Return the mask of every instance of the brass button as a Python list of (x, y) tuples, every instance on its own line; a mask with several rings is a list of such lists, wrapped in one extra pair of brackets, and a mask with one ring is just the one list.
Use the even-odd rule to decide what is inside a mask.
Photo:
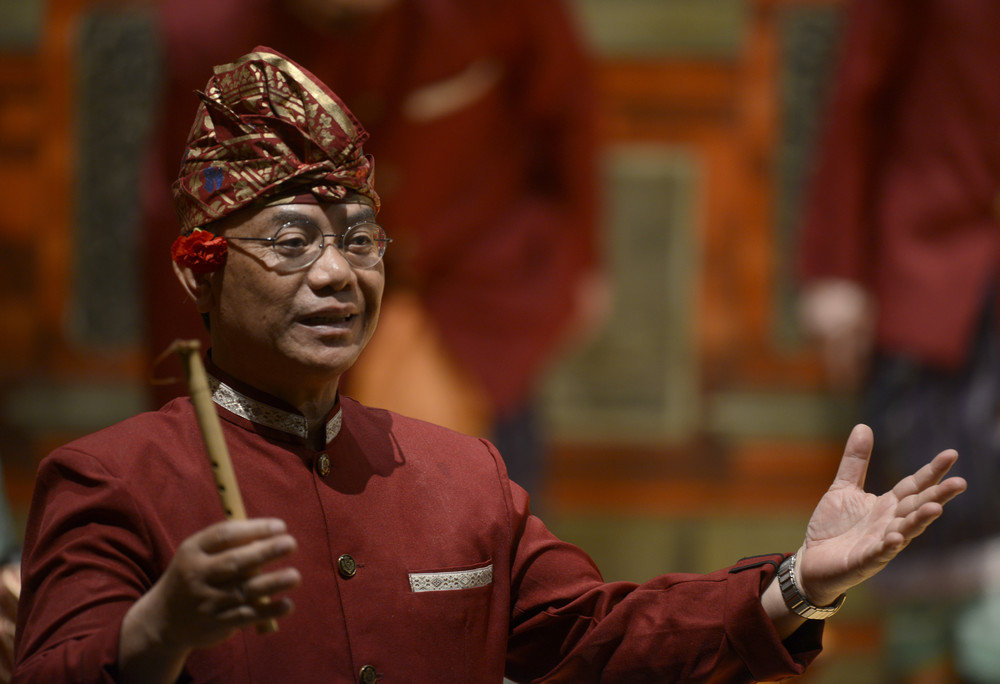
[(356, 574), (357, 568), (356, 562), (351, 555), (346, 554), (339, 556), (337, 563), (339, 572), (344, 578), (348, 578), (352, 577)]
[(317, 459), (316, 467), (318, 474), (322, 477), (328, 476), (331, 470), (330, 458), (325, 454), (323, 454)]
[(365, 665), (360, 669), (359, 676), (359, 680), (360, 684), (375, 684), (377, 677), (376, 669), (370, 665)]

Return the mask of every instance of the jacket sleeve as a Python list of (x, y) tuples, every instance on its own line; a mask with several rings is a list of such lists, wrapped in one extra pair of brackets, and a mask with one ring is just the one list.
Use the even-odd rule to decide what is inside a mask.
[(806, 189), (798, 268), (800, 279), (807, 282), (819, 278), (846, 278), (870, 287), (874, 269), (874, 249), (877, 245), (876, 225), (881, 198), (879, 191), (886, 155), (892, 154), (885, 146), (886, 131), (897, 125), (893, 83), (899, 82), (906, 65), (916, 8), (900, 0), (857, 0), (848, 6), (838, 62), (829, 99), (823, 112), (821, 133), (818, 137), (814, 169)]
[[(666, 574), (643, 584), (604, 583), (595, 565), (581, 550), (554, 537), (538, 519), (527, 514), (520, 529), (512, 576), (513, 611), (508, 656), (508, 675), (517, 681), (610, 684), (640, 681), (729, 682), (769, 681), (800, 674), (821, 650), (822, 622), (810, 621), (782, 643), (760, 603), (760, 595), (776, 573), (782, 554), (744, 559), (732, 567), (706, 575)], [(515, 503), (521, 493), (513, 486)]]
[(140, 549), (150, 547), (142, 538), (145, 527), (132, 500), (118, 481), (90, 456), (64, 447), (43, 461), (38, 472), (25, 539), (23, 562), (23, 587), (18, 612), (14, 682), (68, 682), (91, 683), (116, 681), (120, 624), (127, 609), (147, 590), (150, 583)]

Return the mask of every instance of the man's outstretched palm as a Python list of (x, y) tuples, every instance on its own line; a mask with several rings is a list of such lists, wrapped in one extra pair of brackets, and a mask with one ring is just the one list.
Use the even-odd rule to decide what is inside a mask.
[(809, 522), (805, 541), (798, 560), (799, 582), (808, 598), (816, 605), (829, 605), (842, 593), (878, 572), (943, 512), (943, 505), (966, 488), (966, 481), (959, 477), (943, 478), (959, 456), (954, 450), (943, 451), (928, 464), (902, 480), (890, 491), (880, 496), (864, 492), (863, 487), (873, 444), (872, 430), (864, 425), (857, 425), (850, 435), (835, 480), (815, 509)]

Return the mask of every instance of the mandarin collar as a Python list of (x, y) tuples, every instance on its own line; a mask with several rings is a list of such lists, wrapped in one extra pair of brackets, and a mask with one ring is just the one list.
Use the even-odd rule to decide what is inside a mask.
[[(206, 360), (207, 378), (213, 402), (228, 411), (255, 424), (270, 428), (308, 440), (308, 425), (305, 417), (290, 407), (284, 408), (274, 405), (284, 403), (230, 377), (212, 364), (209, 356)], [(339, 434), (342, 424), (342, 412), (339, 400), (327, 420), (325, 428), (325, 444), (329, 444)], [(250, 396), (251, 392), (260, 398)]]

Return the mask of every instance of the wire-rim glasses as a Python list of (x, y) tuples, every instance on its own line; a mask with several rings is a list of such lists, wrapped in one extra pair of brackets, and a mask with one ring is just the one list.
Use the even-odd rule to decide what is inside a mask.
[(287, 273), (307, 268), (317, 261), (327, 244), (326, 239), (332, 237), (333, 243), (351, 266), (360, 269), (370, 269), (377, 265), (384, 255), (387, 245), (390, 241), (382, 227), (373, 222), (365, 221), (355, 224), (338, 234), (324, 234), (318, 226), (310, 221), (292, 221), (282, 225), (272, 237), (241, 237), (227, 236), (228, 240), (256, 241), (269, 243), (275, 260), (271, 265), (277, 271)]

